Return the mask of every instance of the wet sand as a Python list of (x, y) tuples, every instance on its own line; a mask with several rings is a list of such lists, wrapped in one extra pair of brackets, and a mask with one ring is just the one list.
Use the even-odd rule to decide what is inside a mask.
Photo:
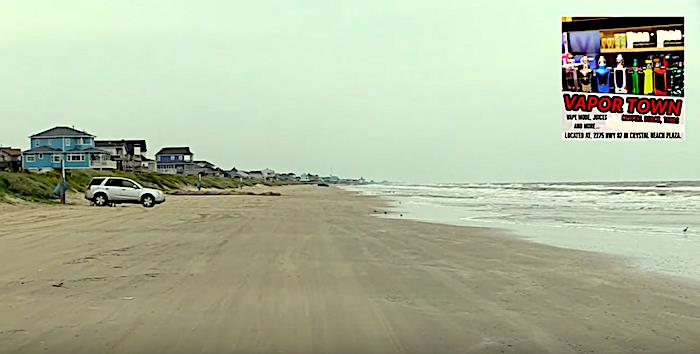
[(147, 210), (137, 205), (100, 209), (79, 201), (74, 206), (23, 205), (0, 207), (0, 353), (700, 353), (700, 285), (641, 272), (621, 261), (603, 255), (545, 246), (502, 235), (497, 230), (438, 225), (406, 220), (391, 220), (372, 216), (374, 210), (383, 211), (381, 201), (332, 188), (307, 186), (277, 188), (283, 196), (170, 196), (165, 204)]

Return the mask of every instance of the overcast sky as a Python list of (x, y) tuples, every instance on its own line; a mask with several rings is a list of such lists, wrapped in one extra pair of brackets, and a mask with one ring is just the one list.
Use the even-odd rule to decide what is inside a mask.
[(190, 146), (197, 159), (205, 159), (226, 168), (279, 170), (418, 182), (634, 180), (700, 179), (700, 124), (696, 124), (700, 90), (695, 90), (699, 61), (687, 65), (687, 140), (683, 142), (561, 142), (560, 36), (562, 15), (626, 15), (686, 15), (686, 54), (698, 57), (699, 1), (630, 1), (522, 2), (489, 0), (475, 4), (469, 1), (324, 1), (150, 1), (146, 0), (96, 1), (0, 1), (0, 144), (29, 148), (28, 135), (59, 125), (75, 126), (104, 139), (147, 139), (150, 157), (162, 146)]

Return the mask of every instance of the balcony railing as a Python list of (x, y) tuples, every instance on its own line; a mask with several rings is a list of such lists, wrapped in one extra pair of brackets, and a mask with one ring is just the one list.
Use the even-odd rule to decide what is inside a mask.
[(109, 169), (116, 169), (117, 167), (117, 163), (116, 161), (106, 160), (91, 160), (90, 163), (90, 168)]

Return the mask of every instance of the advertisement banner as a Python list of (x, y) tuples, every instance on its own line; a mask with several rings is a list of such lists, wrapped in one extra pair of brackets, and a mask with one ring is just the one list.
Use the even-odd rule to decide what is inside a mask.
[(680, 17), (619, 17), (615, 18), (565, 17), (562, 21), (562, 54), (561, 58), (562, 90), (562, 140), (685, 140), (684, 57), (684, 19)]

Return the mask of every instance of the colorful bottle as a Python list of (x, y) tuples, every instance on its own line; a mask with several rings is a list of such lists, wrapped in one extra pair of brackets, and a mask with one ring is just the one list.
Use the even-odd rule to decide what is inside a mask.
[(684, 70), (682, 58), (678, 55), (674, 55), (669, 58), (669, 65), (667, 69), (667, 76), (668, 80), (669, 94), (676, 96), (682, 97), (684, 93), (684, 82), (683, 78), (684, 74)]
[(660, 57), (655, 59), (654, 58), (655, 66), (653, 70), (654, 74), (654, 95), (667, 95), (667, 68), (668, 63), (665, 59), (662, 64)]
[(643, 72), (644, 74), (644, 86), (643, 93), (646, 95), (650, 94), (654, 91), (653, 78), (652, 62), (650, 58), (645, 61), (646, 65), (646, 66)]
[(588, 57), (584, 55), (581, 59), (581, 62), (583, 66), (578, 73), (580, 88), (582, 92), (592, 92), (591, 77), (592, 79), (592, 71), (589, 66)]
[(614, 70), (614, 75), (615, 93), (627, 93), (627, 85), (624, 64), (624, 60), (621, 54), (616, 57), (617, 65)]
[(566, 69), (565, 76), (567, 90), (573, 92), (577, 91), (578, 86), (577, 79), (577, 71), (574, 67)]
[(598, 91), (600, 93), (608, 93), (610, 88), (609, 89), (610, 73), (610, 69), (606, 67), (606, 63), (605, 58), (601, 55), (598, 61), (598, 67), (595, 71), (595, 75)]
[(630, 86), (630, 92), (633, 94), (639, 94), (640, 92), (639, 81), (639, 74), (637, 66), (637, 58), (633, 59), (633, 66), (629, 68), (628, 69), (628, 83)]

